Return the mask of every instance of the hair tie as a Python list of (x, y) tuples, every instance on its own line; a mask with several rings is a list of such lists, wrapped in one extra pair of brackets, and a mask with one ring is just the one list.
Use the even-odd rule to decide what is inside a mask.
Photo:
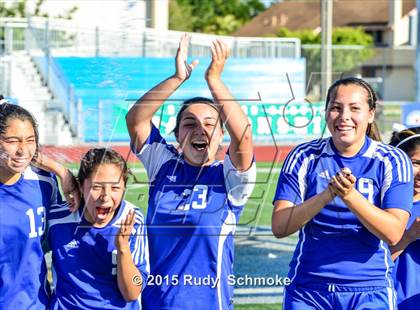
[(420, 134), (416, 134), (412, 135), (406, 138), (399, 142), (396, 146), (397, 148), (408, 141), (415, 138), (420, 137)]

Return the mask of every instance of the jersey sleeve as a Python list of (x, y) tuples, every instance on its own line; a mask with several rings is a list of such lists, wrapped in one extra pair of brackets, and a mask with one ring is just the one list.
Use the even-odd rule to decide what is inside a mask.
[(150, 272), (149, 258), (149, 254), (147, 238), (147, 234), (143, 215), (140, 210), (136, 208), (135, 211), (135, 222), (134, 227), (130, 241), (130, 248), (132, 255), (133, 261), (136, 266), (141, 273), (143, 281), (143, 285), (142, 289), (144, 289), (147, 282), (147, 278)]
[(241, 206), (245, 205), (253, 190), (255, 185), (256, 179), (256, 167), (254, 159), (251, 166), (247, 171), (238, 171), (234, 166), (228, 154), (227, 153), (224, 160), (223, 171), (225, 179), (225, 185), (227, 190), (229, 202), (234, 206)]
[(389, 161), (385, 161), (385, 178), (381, 188), (381, 207), (384, 209), (395, 208), (402, 209), (410, 213), (412, 208), (413, 186), (413, 171), (411, 162), (406, 154), (402, 151), (398, 149), (390, 151)]
[(173, 158), (178, 156), (178, 153), (175, 148), (171, 145), (167, 144), (166, 140), (162, 137), (158, 129), (152, 124), (151, 132), (148, 138), (140, 151), (137, 153), (134, 144), (131, 144), (131, 150), (143, 164), (145, 168), (150, 182), (154, 181), (157, 174), (164, 163)]
[(273, 203), (278, 200), (286, 200), (291, 202), (295, 204), (301, 204), (304, 200), (304, 196), (306, 180), (305, 178), (307, 170), (304, 158), (303, 148), (299, 146), (292, 150), (289, 154), (286, 159), (282, 167), (278, 181)]

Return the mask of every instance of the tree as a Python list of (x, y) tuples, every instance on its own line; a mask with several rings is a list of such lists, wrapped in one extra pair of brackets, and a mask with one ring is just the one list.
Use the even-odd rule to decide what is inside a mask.
[[(29, 9), (27, 0), (13, 0), (5, 2), (0, 0), (0, 17), (21, 18), (29, 17), (30, 16), (49, 17), (48, 13), (42, 11), (42, 5), (45, 0), (38, 0), (35, 2), (35, 6), (31, 12)], [(78, 9), (77, 5), (73, 7), (57, 16), (54, 16), (54, 18), (72, 19), (74, 14)], [(24, 41), (24, 29), (14, 29), (13, 38), (17, 41)], [(4, 41), (5, 35), (3, 27), (0, 27), (0, 51), (4, 51)], [(56, 33), (56, 35), (65, 37), (68, 39), (65, 34), (61, 30), (61, 32)]]
[[(373, 41), (372, 36), (366, 33), (362, 27), (350, 28), (352, 27), (337, 27), (333, 29), (332, 38), (332, 44), (335, 46), (332, 51), (333, 72), (346, 72), (351, 71), (362, 64), (366, 60), (374, 56)], [(302, 44), (309, 44), (302, 48), (302, 56), (306, 58), (307, 64), (307, 74), (314, 72), (320, 72), (321, 68), (321, 52), (319, 44), (321, 44), (321, 33), (315, 33), (311, 30), (307, 29), (292, 31), (286, 28), (280, 28), (276, 35), (280, 37), (290, 37), (299, 38)], [(341, 44), (342, 48), (339, 47)]]
[(170, 7), (169, 21), (170, 29), (175, 30), (202, 32), (220, 34), (229, 34), (233, 32), (249, 20), (265, 9), (263, 3), (259, 0), (171, 0)]
[[(0, 4), (0, 17), (20, 17), (24, 18), (25, 17), (32, 16), (49, 17), (48, 13), (42, 12), (41, 7), (45, 0), (37, 0), (34, 8), (31, 13), (28, 9), (28, 0), (10, 0), (6, 2), (1, 0)], [(77, 6), (73, 6), (73, 7), (59, 15), (53, 17), (58, 18), (72, 19), (73, 15), (77, 10)]]

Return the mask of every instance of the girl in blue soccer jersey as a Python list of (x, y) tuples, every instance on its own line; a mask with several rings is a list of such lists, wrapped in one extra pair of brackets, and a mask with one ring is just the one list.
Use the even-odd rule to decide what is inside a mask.
[(398, 309), (411, 310), (418, 309), (420, 302), (420, 127), (416, 127), (393, 133), (390, 144), (399, 148), (409, 155), (412, 163), (414, 175), (414, 185), (413, 208), (406, 230), (400, 242), (391, 248), (392, 257), (395, 261), (393, 274), (397, 296)]
[(72, 213), (65, 206), (57, 205), (51, 208), (47, 216), (48, 222), (47, 240), (52, 253), (54, 288), (49, 309), (141, 309), (140, 300), (141, 292), (144, 287), (149, 269), (147, 240), (142, 212), (133, 205), (123, 199), (129, 172), (125, 161), (120, 154), (110, 149), (102, 148), (96, 148), (88, 151), (82, 159), (78, 175), (82, 196), (81, 208)]
[(326, 120), (331, 137), (317, 140), (299, 145), (286, 157), (279, 179), (275, 196), (272, 220), (272, 229), (275, 237), (282, 238), (299, 231), (299, 239), (290, 266), (289, 276), (292, 284), (285, 289), (284, 309), (393, 309), (395, 305), (392, 277), (392, 260), (388, 245), (396, 245), (402, 237), (411, 210), (413, 183), (412, 168), (408, 158), (403, 151), (379, 142), (374, 121), (376, 105), (376, 95), (368, 83), (358, 78), (345, 78), (335, 82), (328, 91), (326, 103)]
[[(254, 185), (256, 173), (253, 157), (251, 128), (247, 118), (222, 81), (221, 76), (228, 54), (228, 49), (225, 44), (215, 40), (211, 48), (212, 60), (206, 72), (205, 77), (214, 100), (203, 98), (192, 98), (184, 102), (177, 116), (176, 126), (174, 130), (176, 139), (179, 144), (179, 152), (174, 146), (167, 144), (151, 121), (153, 116), (175, 90), (188, 79), (197, 62), (187, 63), (188, 37), (184, 35), (181, 39), (176, 58), (176, 69), (174, 74), (153, 88), (137, 101), (127, 114), (126, 118), (133, 151), (142, 162), (146, 169), (150, 184), (147, 218), (151, 272), (142, 300), (144, 309), (210, 309), (233, 309), (233, 285), (229, 285), (228, 278), (233, 272), (233, 237), (236, 224)], [(223, 123), (225, 123), (231, 140), (224, 162), (216, 160), (216, 153), (223, 138)]]
[[(36, 121), (28, 111), (19, 106), (7, 103), (2, 99), (0, 103), (0, 199), (1, 203), (0, 220), (0, 309), (45, 309), (48, 303), (49, 293), (49, 287), (46, 276), (47, 271), (41, 244), (43, 240), (46, 222), (45, 215), (51, 206), (62, 202), (55, 177), (50, 173), (34, 167), (32, 164), (38, 153), (38, 137)], [(68, 189), (74, 189), (75, 185), (71, 174), (67, 169), (61, 169), (59, 174), (65, 191), (69, 193)]]

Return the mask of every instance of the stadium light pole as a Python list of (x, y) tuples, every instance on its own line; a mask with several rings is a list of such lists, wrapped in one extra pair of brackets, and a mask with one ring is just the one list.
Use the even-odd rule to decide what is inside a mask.
[(417, 32), (416, 53), (415, 72), (416, 74), (416, 102), (420, 104), (420, 0), (416, 0), (417, 12)]
[(324, 96), (326, 96), (328, 88), (331, 84), (332, 80), (332, 22), (333, 0), (321, 0), (321, 40), (322, 38), (321, 47), (321, 99), (324, 99)]

